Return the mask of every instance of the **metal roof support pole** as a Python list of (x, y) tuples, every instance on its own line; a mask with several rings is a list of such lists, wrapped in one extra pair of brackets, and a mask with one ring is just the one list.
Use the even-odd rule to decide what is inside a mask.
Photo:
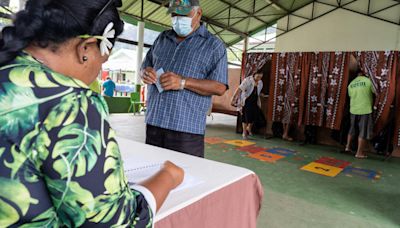
[(141, 3), (141, 13), (140, 17), (143, 22), (144, 16), (144, 0), (142, 0)]
[(248, 49), (249, 42), (249, 38), (250, 37), (246, 36), (243, 42), (243, 53), (246, 54)]
[(144, 40), (144, 32), (145, 24), (143, 21), (139, 21), (137, 25), (138, 30), (137, 37), (138, 42), (137, 49), (137, 63), (136, 72), (136, 84), (140, 84), (141, 83), (140, 70), (142, 64), (143, 58)]

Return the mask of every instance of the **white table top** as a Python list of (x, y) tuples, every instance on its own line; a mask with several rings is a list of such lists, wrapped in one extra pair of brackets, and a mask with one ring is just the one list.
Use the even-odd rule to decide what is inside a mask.
[(183, 189), (177, 192), (171, 192), (164, 204), (160, 209), (155, 218), (155, 222), (156, 222), (181, 209), (193, 203), (218, 190), (254, 173), (247, 169), (222, 163), (196, 157), (157, 147), (152, 146), (122, 138), (117, 138), (124, 163), (125, 170), (131, 169), (130, 168), (129, 164), (139, 160), (154, 162), (169, 160), (181, 166), (185, 166), (193, 177), (198, 178), (204, 182), (192, 188)]

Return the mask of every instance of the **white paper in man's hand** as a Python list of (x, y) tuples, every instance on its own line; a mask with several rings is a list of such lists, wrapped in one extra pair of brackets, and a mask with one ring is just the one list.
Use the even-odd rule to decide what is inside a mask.
[(155, 84), (160, 94), (161, 93), (164, 91), (164, 90), (160, 82), (160, 78), (163, 73), (164, 75), (164, 71), (163, 68), (159, 68), (161, 69), (158, 69), (156, 73), (157, 77), (157, 82)]

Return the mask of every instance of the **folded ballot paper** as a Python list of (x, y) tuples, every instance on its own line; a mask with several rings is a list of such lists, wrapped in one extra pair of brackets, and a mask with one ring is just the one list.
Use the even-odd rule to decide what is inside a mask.
[(161, 68), (156, 71), (157, 78), (157, 82), (155, 84), (160, 94), (161, 93), (164, 91), (164, 90), (160, 82), (160, 78), (163, 73), (164, 75), (164, 71), (163, 68)]
[[(147, 179), (155, 174), (160, 170), (163, 165), (163, 163), (140, 162), (133, 165), (133, 167), (131, 163), (130, 166), (131, 168), (125, 170), (125, 173), (128, 179), (129, 184), (132, 185), (137, 184)], [(188, 167), (182, 167), (184, 170), (185, 174), (183, 182), (176, 188), (171, 192), (174, 192), (179, 191), (185, 189), (194, 187), (203, 183), (204, 181), (201, 180), (195, 177), (190, 174), (190, 168)]]

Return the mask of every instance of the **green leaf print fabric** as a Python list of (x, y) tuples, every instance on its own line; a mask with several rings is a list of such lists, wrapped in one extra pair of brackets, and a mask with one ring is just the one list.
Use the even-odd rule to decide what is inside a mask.
[(111, 129), (107, 120), (108, 113), (106, 103), (100, 95), (89, 90), (85, 84), (77, 80), (56, 73), (47, 68), (28, 55), (22, 54), (6, 66), (0, 68), (0, 227), (151, 227), (153, 218), (150, 207), (141, 193), (129, 188), (125, 175), (118, 145), (115, 138), (115, 132)]

